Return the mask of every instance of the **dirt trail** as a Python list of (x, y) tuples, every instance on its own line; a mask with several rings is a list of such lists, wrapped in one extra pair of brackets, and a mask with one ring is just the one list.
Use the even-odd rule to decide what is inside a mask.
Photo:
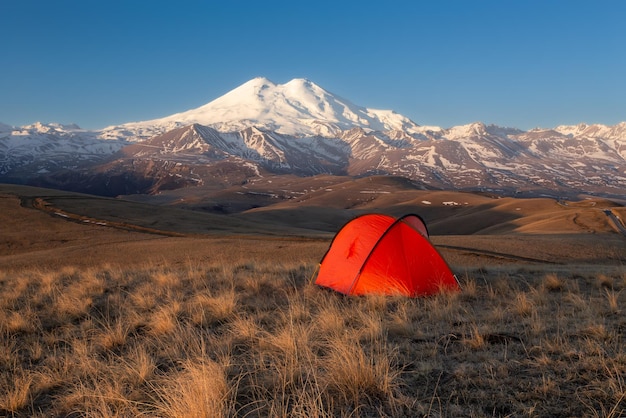
[(90, 223), (93, 224), (123, 230), (173, 237), (183, 237), (185, 234), (144, 227), (132, 224), (98, 219), (65, 211), (54, 206), (43, 197), (38, 197), (32, 198), (28, 197), (26, 198), (21, 198), (21, 205), (24, 207), (32, 208), (69, 221), (86, 224)]
[(548, 260), (526, 257), (503, 253), (496, 252), (487, 250), (483, 250), (475, 248), (471, 248), (459, 246), (443, 245), (438, 245), (435, 247), (449, 250), (463, 252), (470, 255), (475, 255), (484, 257), (488, 257), (503, 260), (519, 262), (525, 262), (545, 264), (561, 264), (563, 263)]

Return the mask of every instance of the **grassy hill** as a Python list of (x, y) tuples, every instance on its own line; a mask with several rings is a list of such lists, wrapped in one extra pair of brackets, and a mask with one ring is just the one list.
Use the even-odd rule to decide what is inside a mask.
[[(601, 200), (558, 202), (548, 199), (499, 199), (494, 196), (424, 190), (395, 179), (325, 183), (320, 178), (306, 185), (307, 193), (225, 215), (202, 209), (209, 198), (193, 209), (162, 196), (160, 204), (111, 199), (17, 186), (0, 186), (0, 416), (37, 416), (288, 417), (519, 416), (591, 416), (614, 417), (626, 415), (626, 320), (626, 238), (614, 231), (602, 210), (607, 207), (621, 215), (623, 208)], [(362, 211), (380, 211), (395, 214), (415, 212), (426, 218), (434, 243), (460, 279), (462, 291), (415, 299), (375, 296), (348, 298), (314, 285), (316, 267), (338, 226)], [(275, 182), (252, 190), (273, 200)]]

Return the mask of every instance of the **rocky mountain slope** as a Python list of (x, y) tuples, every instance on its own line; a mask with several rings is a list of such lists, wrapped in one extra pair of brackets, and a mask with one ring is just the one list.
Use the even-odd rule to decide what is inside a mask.
[(358, 176), (381, 174), (399, 175), (433, 188), (488, 191), (510, 195), (535, 195), (572, 196), (583, 194), (623, 197), (626, 183), (626, 122), (611, 126), (585, 124), (527, 131), (477, 123), (448, 128), (420, 126), (396, 112), (363, 108), (336, 96), (307, 80), (296, 79), (282, 85), (257, 77), (204, 106), (160, 119), (109, 127), (99, 131), (86, 131), (74, 126), (36, 124), (20, 128), (0, 124), (0, 181), (24, 182), (109, 195), (136, 193), (156, 193), (161, 190), (202, 185), (224, 186), (245, 182), (252, 178), (285, 173), (307, 176), (325, 173)]

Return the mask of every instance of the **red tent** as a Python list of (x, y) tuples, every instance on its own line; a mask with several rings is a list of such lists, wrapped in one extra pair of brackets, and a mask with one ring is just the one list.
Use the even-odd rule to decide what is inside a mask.
[(382, 214), (366, 214), (358, 217), (345, 224), (335, 236), (327, 252), (322, 259), (316, 281), (318, 285), (330, 288), (347, 295), (379, 294), (415, 296), (434, 294), (442, 290), (459, 290), (458, 282), (445, 261), (428, 240), (428, 232), (424, 222), (418, 215), (407, 215), (398, 219)]

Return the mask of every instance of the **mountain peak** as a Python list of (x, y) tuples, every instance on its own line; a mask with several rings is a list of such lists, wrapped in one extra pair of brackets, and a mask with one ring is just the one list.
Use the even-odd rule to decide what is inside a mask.
[(241, 85), (220, 97), (200, 107), (159, 119), (124, 125), (133, 127), (156, 126), (170, 127), (197, 123), (212, 127), (223, 132), (239, 131), (252, 126), (275, 131), (279, 133), (300, 136), (334, 136), (340, 131), (357, 126), (367, 130), (384, 131), (398, 129), (414, 129), (419, 127), (407, 118), (390, 111), (381, 111), (358, 106), (329, 92), (306, 78), (295, 78), (284, 84), (277, 84), (264, 77), (257, 77)]
[(466, 125), (462, 125), (450, 128), (447, 131), (447, 136), (450, 138), (460, 138), (478, 135), (482, 135), (486, 133), (487, 129), (486, 125), (481, 122), (474, 122)]
[(276, 84), (270, 80), (264, 77), (256, 77), (244, 83), (227, 93), (226, 95), (231, 95), (229, 94), (239, 92), (242, 94), (253, 92), (258, 92), (267, 89), (276, 87)]
[(267, 78), (265, 77), (259, 76), (252, 79), (245, 83), (243, 84), (253, 83), (260, 84), (264, 84), (275, 85), (275, 83)]
[(295, 78), (284, 84), (292, 88), (314, 89), (320, 89), (320, 87), (311, 81), (305, 78)]
[(309, 79), (305, 78), (295, 78), (286, 83), (287, 84), (302, 84), (307, 85), (314, 84)]

